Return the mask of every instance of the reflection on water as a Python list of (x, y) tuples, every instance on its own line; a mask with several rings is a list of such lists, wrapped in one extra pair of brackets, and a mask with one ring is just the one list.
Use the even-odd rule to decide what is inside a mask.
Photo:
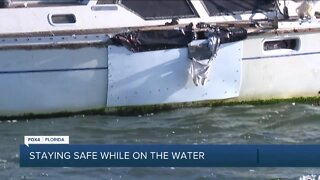
[(19, 168), (19, 144), (23, 144), (23, 135), (70, 135), (70, 143), (77, 144), (166, 144), (264, 144), (320, 144), (320, 107), (307, 104), (302, 104), (280, 103), (282, 104), (264, 105), (255, 106), (251, 105), (224, 106), (209, 108), (193, 108), (181, 109), (153, 114), (153, 113), (137, 116), (88, 116), (82, 115), (71, 117), (47, 119), (6, 120), (0, 121), (0, 179), (268, 179), (298, 179), (304, 175), (320, 174), (320, 169), (312, 168), (173, 168), (52, 168)]

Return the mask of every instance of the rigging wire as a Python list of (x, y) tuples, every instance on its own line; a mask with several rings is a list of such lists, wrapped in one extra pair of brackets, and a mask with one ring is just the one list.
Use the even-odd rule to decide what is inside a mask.
[(285, 19), (289, 19), (289, 15), (288, 8), (286, 4), (286, 0), (282, 0), (284, 1), (284, 6), (282, 10), (281, 9), (281, 5), (280, 0), (275, 0), (275, 5), (278, 11), (284, 18)]

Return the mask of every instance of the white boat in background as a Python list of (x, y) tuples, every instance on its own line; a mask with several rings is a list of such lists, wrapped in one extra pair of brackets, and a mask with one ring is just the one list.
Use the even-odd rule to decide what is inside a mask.
[(84, 0), (36, 0), (32, 1), (16, 0), (5, 0), (0, 6), (0, 116), (20, 116), (82, 111), (109, 108), (185, 103), (185, 102), (225, 100), (229, 102), (294, 98), (295, 97), (317, 97), (320, 93), (320, 21), (316, 18), (298, 19), (296, 11), (302, 2), (270, 0), (232, 0), (228, 1), (214, 0)]

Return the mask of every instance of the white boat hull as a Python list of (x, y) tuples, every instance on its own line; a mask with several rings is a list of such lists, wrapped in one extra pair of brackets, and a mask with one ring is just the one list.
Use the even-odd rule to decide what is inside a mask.
[[(19, 0), (10, 5), (0, 8), (0, 21), (2, 25), (0, 29), (0, 116), (20, 116), (28, 114), (46, 114), (66, 112), (75, 112), (113, 107), (154, 105), (211, 100), (245, 101), (320, 96), (320, 23), (318, 19), (301, 21), (292, 19), (276, 22), (283, 17), (274, 11), (268, 8), (264, 11), (240, 12), (233, 14), (225, 11), (223, 7), (216, 13), (211, 14), (208, 4), (195, 0), (191, 0), (185, 3), (192, 15), (176, 13), (151, 17), (143, 16), (144, 10), (136, 12), (123, 2), (114, 3), (98, 1), (61, 1), (62, 5), (39, 0), (42, 4)], [(162, 50), (134, 53), (122, 46), (118, 47), (109, 44), (110, 36), (136, 30), (175, 29), (183, 27), (191, 23), (195, 25), (200, 22), (217, 23), (224, 25), (246, 26), (247, 29), (254, 29), (245, 40), (221, 45), (210, 71), (207, 83), (203, 86), (195, 86), (192, 79), (188, 73), (191, 61), (188, 57), (187, 48), (170, 49), (166, 47)], [(293, 39), (297, 42), (297, 47), (274, 48), (274, 50), (266, 50), (264, 42), (288, 40)], [(281, 5), (280, 12), (286, 4), (289, 8), (289, 14), (294, 16), (296, 9), (301, 2), (290, 1)], [(181, 17), (178, 25), (162, 26), (171, 21), (172, 17)], [(200, 32), (204, 28), (193, 27), (194, 32)], [(265, 22), (268, 26), (262, 28), (258, 22)], [(269, 19), (275, 19), (272, 24)], [(171, 10), (177, 8), (172, 5)]]
[(0, 53), (0, 108), (0, 115), (4, 116), (30, 114), (44, 114), (58, 112), (68, 112), (79, 111), (104, 107), (106, 103), (107, 89), (107, 52), (105, 47), (88, 47), (76, 49), (49, 49), (27, 50), (1, 50)]
[[(284, 35), (265, 35), (253, 36), (243, 41), (222, 45), (213, 64), (207, 85), (196, 87), (187, 73), (191, 62), (188, 58), (186, 48), (155, 51), (140, 53), (133, 53), (122, 47), (91, 46), (76, 48), (13, 49), (0, 50), (0, 116), (13, 116), (29, 114), (46, 114), (64, 112), (72, 112), (122, 106), (138, 106), (143, 105), (175, 103), (209, 100), (247, 101), (264, 99), (318, 96), (320, 88), (320, 52), (317, 48), (320, 42), (313, 39), (319, 39), (320, 33), (310, 33), (296, 34), (292, 33)], [(299, 38), (300, 42), (298, 50), (279, 49), (270, 51), (263, 51), (263, 42), (271, 39), (294, 38)]]
[(132, 53), (123, 47), (117, 47), (113, 46), (109, 47), (108, 62), (109, 66), (107, 106), (129, 106), (187, 102), (209, 100), (227, 99), (239, 96), (241, 81), (241, 65), (243, 42), (234, 42), (236, 43), (223, 44), (220, 48), (217, 57), (213, 60), (211, 69), (209, 73), (207, 82), (203, 85), (196, 86), (191, 78), (189, 73), (191, 61), (188, 57), (188, 52), (187, 48), (164, 50), (136, 53)]
[[(270, 35), (263, 37), (251, 38), (246, 40), (244, 44), (244, 55), (242, 63), (243, 67), (243, 79), (239, 99), (245, 101), (277, 98), (278, 99), (298, 97), (312, 97), (319, 96), (320, 86), (320, 43), (317, 39), (320, 37), (320, 33), (290, 33), (292, 34), (274, 35)], [(301, 41), (297, 50), (280, 49), (269, 51), (264, 51), (262, 45), (264, 41), (275, 39), (287, 39), (290, 38), (296, 38)]]

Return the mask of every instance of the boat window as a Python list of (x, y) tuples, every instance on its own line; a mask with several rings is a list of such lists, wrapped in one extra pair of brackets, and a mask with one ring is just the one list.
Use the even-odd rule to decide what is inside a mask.
[(2, 1), (0, 1), (0, 8), (6, 8), (8, 6), (6, 2)]
[(98, 5), (105, 4), (115, 4), (119, 1), (117, 0), (98, 0), (96, 4)]
[(202, 0), (202, 1), (206, 8), (210, 16), (219, 15), (223, 15), (228, 14), (226, 15), (238, 14), (246, 12), (251, 12), (268, 11), (273, 10), (273, 1), (275, 0)]
[(76, 19), (75, 15), (71, 14), (61, 14), (57, 15), (52, 15), (51, 18), (51, 22), (54, 24), (71, 24), (76, 23)]
[(197, 16), (194, 9), (191, 4), (192, 3), (188, 0), (122, 0), (121, 3), (123, 5), (139, 15), (140, 16), (147, 20), (152, 19), (161, 19), (182, 18), (186, 18), (195, 17)]
[(264, 47), (263, 47), (265, 51), (269, 51), (274, 50), (281, 49), (298, 50), (299, 42), (299, 40), (297, 39), (287, 39), (283, 40), (278, 40), (268, 41), (264, 42)]

